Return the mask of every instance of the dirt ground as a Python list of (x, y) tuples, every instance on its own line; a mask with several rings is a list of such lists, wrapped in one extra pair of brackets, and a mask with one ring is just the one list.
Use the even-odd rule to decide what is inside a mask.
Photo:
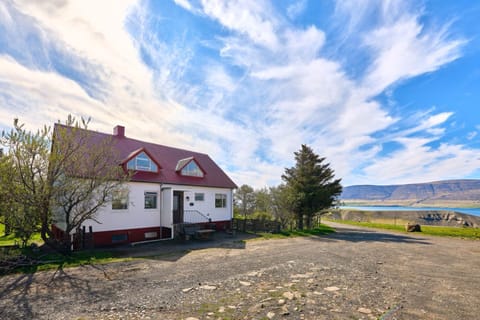
[(138, 254), (157, 254), (152, 257), (133, 261), (75, 268), (24, 275), (11, 275), (0, 278), (0, 319), (269, 319), (480, 319), (480, 241), (422, 236), (418, 234), (401, 234), (333, 224), (337, 229), (336, 233), (328, 236), (277, 240), (241, 241), (241, 237), (224, 241), (211, 241), (201, 245), (211, 247), (194, 250), (187, 246), (166, 250), (163, 242), (146, 248), (139, 247), (131, 248)]

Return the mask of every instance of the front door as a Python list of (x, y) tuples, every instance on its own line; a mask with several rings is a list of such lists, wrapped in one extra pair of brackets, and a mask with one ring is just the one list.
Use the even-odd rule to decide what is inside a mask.
[(183, 198), (184, 196), (184, 192), (182, 191), (173, 191), (173, 224), (183, 223), (184, 215), (184, 202)]

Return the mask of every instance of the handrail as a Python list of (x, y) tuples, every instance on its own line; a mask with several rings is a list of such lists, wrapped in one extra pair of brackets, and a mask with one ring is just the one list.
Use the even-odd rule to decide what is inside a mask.
[(211, 218), (208, 216), (197, 210), (184, 210), (184, 222), (187, 223), (196, 223), (211, 222)]

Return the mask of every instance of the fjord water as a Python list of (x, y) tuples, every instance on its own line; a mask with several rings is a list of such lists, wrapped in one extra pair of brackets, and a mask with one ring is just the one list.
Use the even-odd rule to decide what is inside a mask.
[(480, 208), (457, 208), (435, 207), (416, 207), (394, 206), (340, 206), (339, 209), (347, 209), (367, 211), (453, 211), (472, 215), (476, 216), (480, 216)]

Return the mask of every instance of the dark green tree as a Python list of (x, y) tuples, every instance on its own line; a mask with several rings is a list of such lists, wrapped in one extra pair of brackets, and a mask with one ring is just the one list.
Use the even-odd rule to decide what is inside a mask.
[(306, 218), (307, 228), (311, 227), (312, 218), (323, 210), (332, 206), (342, 192), (341, 179), (335, 179), (334, 171), (330, 168), (330, 164), (325, 162), (326, 158), (322, 158), (315, 154), (311, 148), (306, 145), (302, 145), (300, 150), (294, 153), (296, 163), (294, 167), (286, 168), (282, 178), (286, 183), (287, 188), (291, 189), (292, 195), (292, 207), (297, 219), (297, 227), (302, 230), (304, 226), (304, 218)]

